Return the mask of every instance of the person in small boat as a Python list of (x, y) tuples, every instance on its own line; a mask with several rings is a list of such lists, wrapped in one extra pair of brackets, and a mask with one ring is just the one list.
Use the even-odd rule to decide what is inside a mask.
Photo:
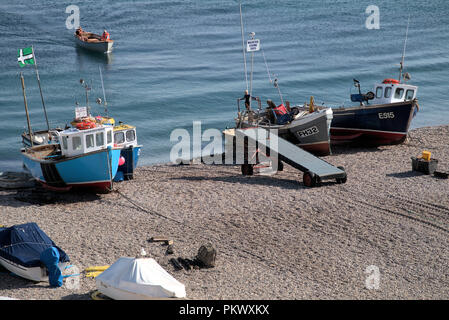
[(250, 99), (257, 101), (258, 101), (258, 99), (257, 97), (253, 97), (249, 95), (248, 90), (245, 90), (244, 97), (243, 97), (238, 100), (242, 101), (240, 100), (245, 100), (245, 106), (248, 111), (250, 110)]
[(106, 41), (110, 40), (110, 34), (106, 31), (108, 30), (104, 30), (103, 35), (102, 33), (101, 39), (102, 41)]
[(85, 35), (85, 31), (80, 27), (82, 26), (80, 26), (77, 28), (75, 33), (80, 40), (85, 41), (86, 39)]

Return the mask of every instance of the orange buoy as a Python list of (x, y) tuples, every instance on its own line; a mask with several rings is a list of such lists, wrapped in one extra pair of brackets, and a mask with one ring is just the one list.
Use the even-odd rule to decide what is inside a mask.
[(398, 80), (390, 78), (386, 78), (388, 79), (384, 79), (383, 82), (385, 84), (399, 84), (400, 82)]
[(83, 121), (81, 122), (76, 124), (76, 128), (80, 130), (84, 130), (94, 128), (96, 127), (96, 124), (94, 122), (88, 121)]

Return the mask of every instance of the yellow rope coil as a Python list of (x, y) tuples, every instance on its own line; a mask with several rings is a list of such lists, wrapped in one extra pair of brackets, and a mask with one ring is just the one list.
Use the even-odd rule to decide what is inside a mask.
[(92, 291), (91, 298), (94, 300), (110, 300), (109, 298), (103, 295), (100, 291), (97, 290), (93, 292)]

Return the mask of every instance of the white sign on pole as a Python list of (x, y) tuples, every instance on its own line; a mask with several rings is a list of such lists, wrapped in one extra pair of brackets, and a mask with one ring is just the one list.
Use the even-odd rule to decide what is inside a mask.
[(75, 118), (78, 119), (83, 117), (87, 117), (87, 107), (78, 107), (76, 108), (75, 109)]
[(247, 40), (247, 52), (259, 51), (260, 49), (260, 40), (258, 39), (253, 39), (251, 40)]

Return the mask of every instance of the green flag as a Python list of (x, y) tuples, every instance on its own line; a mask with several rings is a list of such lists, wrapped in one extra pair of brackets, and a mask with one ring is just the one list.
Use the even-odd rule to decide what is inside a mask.
[(26, 64), (30, 64), (34, 65), (35, 63), (33, 51), (31, 46), (27, 48), (21, 49), (18, 50), (18, 62), (20, 67), (24, 67)]

